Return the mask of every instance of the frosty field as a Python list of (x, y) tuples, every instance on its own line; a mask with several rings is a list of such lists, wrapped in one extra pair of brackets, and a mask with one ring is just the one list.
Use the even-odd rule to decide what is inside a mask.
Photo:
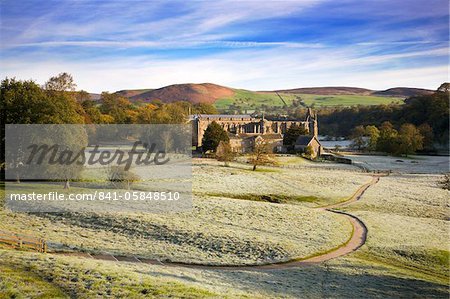
[(431, 280), (443, 283), (448, 282), (449, 253), (448, 243), (449, 229), (448, 222), (450, 213), (449, 192), (440, 188), (437, 183), (442, 179), (442, 175), (428, 175), (394, 174), (388, 177), (383, 177), (378, 184), (369, 189), (363, 200), (346, 208), (365, 222), (370, 232), (366, 244), (361, 251), (355, 252), (357, 256), (364, 256), (371, 260), (379, 260), (385, 263), (408, 269), (416, 275), (426, 277)]
[(449, 163), (450, 161), (448, 156), (415, 156), (403, 157), (381, 156), (357, 155), (345, 155), (345, 157), (351, 159), (358, 164), (371, 171), (385, 171), (389, 170), (402, 173), (417, 173), (428, 174), (449, 172)]
[(17, 231), (45, 238), (50, 241), (55, 249), (66, 249), (70, 248), (91, 252), (102, 252), (184, 262), (216, 264), (257, 264), (308, 256), (338, 246), (346, 241), (351, 233), (351, 225), (346, 219), (330, 213), (324, 213), (303, 207), (221, 198), (195, 198), (193, 212), (170, 214), (51, 214), (28, 216), (3, 212), (0, 229)]
[[(447, 298), (449, 252), (447, 244), (449, 212), (448, 192), (440, 188), (438, 183), (442, 178), (441, 174), (411, 174), (395, 171), (367, 190), (360, 200), (340, 209), (359, 217), (368, 228), (367, 242), (360, 248), (351, 254), (321, 263), (303, 267), (273, 270), (245, 270), (199, 269), (182, 267), (93, 260), (87, 258), (4, 250), (0, 250), (0, 292), (14, 295), (17, 290), (27, 290), (35, 294), (48, 294), (47, 298), (60, 297), (131, 297), (150, 296), (196, 298), (241, 298), (394, 297), (428, 297)], [(261, 167), (255, 172), (242, 161), (227, 167), (214, 160), (194, 159), (193, 170), (194, 205), (191, 212), (164, 214), (135, 213), (33, 214), (14, 213), (7, 210), (0, 210), (0, 229), (20, 232), (48, 239), (51, 249), (114, 254), (158, 259), (163, 263), (170, 261), (216, 265), (252, 265), (276, 262), (316, 255), (330, 250), (345, 243), (352, 234), (352, 227), (345, 217), (315, 208), (349, 199), (357, 189), (371, 180), (371, 176), (354, 166), (323, 163), (313, 163), (297, 157), (280, 157), (278, 167)], [(24, 273), (30, 273), (26, 282), (17, 280)], [(380, 163), (390, 164), (390, 158), (383, 161), (378, 157)]]
[(264, 167), (255, 172), (251, 170), (251, 166), (240, 163), (232, 163), (230, 167), (223, 167), (222, 163), (212, 160), (200, 160), (194, 163), (194, 178), (193, 185), (195, 194), (230, 197), (244, 199), (254, 197), (258, 199), (258, 195), (275, 195), (279, 197), (284, 197), (291, 203), (300, 203), (312, 207), (343, 201), (349, 197), (362, 185), (370, 181), (369, 175), (355, 171), (355, 167), (344, 165), (336, 170), (336, 164), (326, 164), (308, 162), (301, 158), (278, 158), (281, 167)]

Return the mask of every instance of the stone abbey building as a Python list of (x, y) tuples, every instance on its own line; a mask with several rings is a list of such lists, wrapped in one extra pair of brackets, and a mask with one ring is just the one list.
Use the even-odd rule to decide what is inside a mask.
[[(305, 128), (311, 138), (317, 140), (318, 134), (317, 114), (313, 113), (312, 109), (309, 109), (305, 120), (268, 119), (254, 117), (250, 115), (213, 115), (199, 114), (191, 116), (193, 137), (192, 144), (197, 148), (201, 147), (204, 132), (210, 123), (215, 122), (222, 126), (229, 134), (232, 147), (237, 147), (238, 143), (251, 145), (257, 137), (264, 139), (269, 139), (276, 146), (282, 145), (283, 134), (294, 124)], [(246, 151), (244, 146), (242, 152)]]

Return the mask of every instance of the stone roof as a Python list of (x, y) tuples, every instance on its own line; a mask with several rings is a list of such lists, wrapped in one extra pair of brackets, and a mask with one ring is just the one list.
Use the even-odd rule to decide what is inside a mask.
[(236, 134), (229, 132), (227, 132), (227, 134), (230, 140), (231, 139), (241, 139), (241, 137)]
[(266, 140), (281, 139), (283, 139), (282, 135), (279, 133), (268, 134), (250, 133), (240, 133), (236, 135), (236, 134), (229, 133), (229, 137), (234, 139), (239, 138), (241, 139), (254, 138), (260, 137)]
[(217, 114), (195, 114), (197, 115), (192, 115), (192, 117), (205, 118), (215, 118), (213, 119), (222, 118), (232, 118), (241, 119), (243, 118), (250, 119), (254, 118), (252, 116), (247, 114), (239, 115), (235, 115)]
[(274, 139), (283, 139), (282, 135), (280, 134), (282, 133), (275, 133), (271, 134), (266, 134), (260, 135), (262, 138), (267, 140)]
[(259, 135), (258, 133), (239, 133), (238, 136), (240, 138), (242, 138), (255, 137)]
[(309, 144), (314, 137), (315, 136), (302, 135), (298, 137), (295, 143), (295, 145), (306, 146)]

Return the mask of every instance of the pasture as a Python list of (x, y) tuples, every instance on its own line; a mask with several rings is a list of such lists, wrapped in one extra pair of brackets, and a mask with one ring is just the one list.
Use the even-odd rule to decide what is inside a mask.
[[(161, 265), (95, 260), (89, 258), (0, 249), (1, 264), (0, 291), (6, 294), (26, 292), (54, 297), (128, 297), (149, 296), (201, 298), (206, 297), (252, 298), (345, 297), (379, 296), (388, 297), (427, 297), (448, 298), (448, 269), (449, 255), (447, 246), (449, 205), (448, 192), (439, 187), (441, 173), (410, 174), (404, 169), (400, 172), (393, 168), (393, 173), (369, 188), (360, 200), (339, 209), (358, 217), (369, 228), (366, 243), (356, 251), (348, 255), (310, 266), (263, 271), (190, 268), (163, 265), (170, 261), (176, 261), (214, 265), (252, 265), (286, 260), (320, 254), (344, 243), (352, 233), (352, 227), (344, 217), (315, 208), (325, 205), (341, 202), (349, 197), (362, 185), (372, 178), (355, 166), (311, 162), (295, 157), (279, 157), (279, 167), (261, 167), (261, 171), (254, 172), (244, 163), (232, 163), (229, 168), (214, 160), (193, 159), (193, 182), (194, 202), (192, 212), (164, 214), (135, 213), (113, 214), (108, 213), (50, 214), (45, 215), (17, 213), (2, 209), (0, 228), (43, 237), (49, 241), (49, 249), (90, 253), (109, 253), (159, 259)], [(263, 195), (273, 194), (280, 195), (281, 203), (269, 202)], [(24, 273), (29, 273), (27, 282), (18, 279)], [(387, 157), (383, 165), (391, 165)]]
[(305, 104), (311, 107), (338, 106), (351, 106), (364, 105), (362, 106), (378, 105), (385, 104), (383, 105), (394, 104), (403, 104), (403, 98), (387, 97), (372, 96), (364, 95), (325, 95), (303, 94), (297, 95), (302, 99)]
[(232, 96), (221, 98), (215, 101), (214, 106), (220, 111), (226, 110), (232, 105), (243, 110), (253, 110), (257, 108), (268, 107), (283, 107), (285, 102), (287, 106), (291, 106), (294, 100), (301, 100), (304, 106), (313, 107), (345, 106), (346, 107), (360, 105), (364, 105), (399, 104), (403, 104), (403, 98), (362, 95), (327, 95), (305, 94), (279, 93), (283, 100), (274, 92), (256, 92), (239, 89), (235, 89)]

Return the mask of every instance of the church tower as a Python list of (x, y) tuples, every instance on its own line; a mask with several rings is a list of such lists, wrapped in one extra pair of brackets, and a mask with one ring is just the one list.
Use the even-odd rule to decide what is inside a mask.
[(318, 138), (318, 129), (317, 112), (313, 112), (311, 108), (308, 108), (307, 118), (306, 119), (308, 123), (309, 133), (311, 135), (317, 138)]

